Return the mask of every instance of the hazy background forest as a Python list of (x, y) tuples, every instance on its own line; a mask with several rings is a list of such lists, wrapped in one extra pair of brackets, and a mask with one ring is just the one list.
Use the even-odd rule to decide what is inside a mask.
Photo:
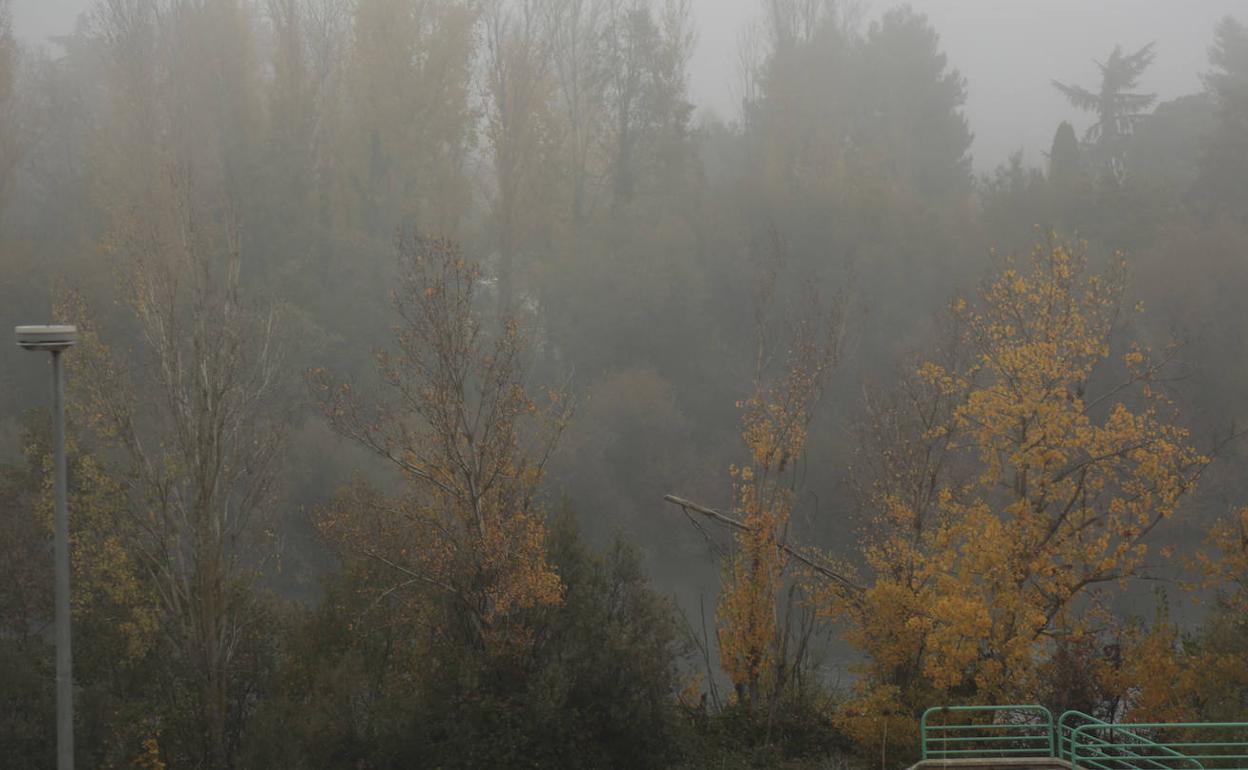
[[(1248, 481), (1241, 435), (1248, 384), (1248, 20), (1233, 3), (1110, 3), (1065, 35), (1069, 14), (1048, 3), (872, 5), (806, 0), (105, 0), (43, 8), (0, 1), (0, 321), (78, 323), (84, 340), (68, 355), (77, 753), (84, 767), (903, 767), (916, 756), (916, 715), (935, 703), (1034, 702), (1121, 719), (1243, 719), (1248, 711)], [(47, 362), (0, 345), (0, 745), (6, 767), (47, 767), (54, 752)], [(994, 25), (1056, 30), (1018, 51)], [(58, 19), (81, 9), (71, 32), (40, 42)]]

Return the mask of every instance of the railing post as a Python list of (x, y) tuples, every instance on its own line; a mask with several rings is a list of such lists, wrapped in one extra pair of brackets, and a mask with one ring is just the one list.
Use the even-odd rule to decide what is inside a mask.
[(945, 707), (930, 707), (923, 712), (920, 719), (921, 757), (922, 761), (928, 759), (928, 731), (927, 724), (928, 716), (934, 711), (941, 710)]
[(1073, 730), (1071, 734), (1070, 745), (1069, 749), (1070, 753), (1068, 760), (1072, 766), (1072, 770), (1077, 770), (1079, 766), (1078, 763), (1078, 742), (1081, 736), (1091, 725), (1081, 725)]

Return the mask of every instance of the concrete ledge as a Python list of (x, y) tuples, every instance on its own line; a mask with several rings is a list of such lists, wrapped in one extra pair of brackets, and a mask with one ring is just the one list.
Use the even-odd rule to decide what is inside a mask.
[(923, 760), (913, 765), (909, 770), (995, 770), (999, 768), (1003, 770), (1071, 770), (1071, 765), (1067, 760), (1051, 757), (1005, 757), (1001, 758), (985, 757), (966, 757), (964, 758), (934, 759)]

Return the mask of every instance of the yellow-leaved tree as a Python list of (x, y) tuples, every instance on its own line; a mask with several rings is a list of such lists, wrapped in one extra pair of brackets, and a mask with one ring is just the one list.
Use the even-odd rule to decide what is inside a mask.
[[(1158, 615), (1149, 626), (1135, 620), (1118, 634), (1119, 662), (1106, 677), (1119, 693), (1127, 722), (1234, 721), (1242, 716), (1244, 700), (1248, 693), (1248, 507), (1242, 507), (1212, 523), (1204, 547), (1186, 562), (1196, 579), (1186, 587), (1207, 609), (1202, 625), (1185, 632), (1171, 617), (1163, 594)], [(1226, 443), (1238, 436), (1232, 433)]]
[(759, 369), (752, 394), (737, 404), (742, 414), (742, 435), (751, 455), (748, 463), (731, 468), (735, 509), (742, 525), (735, 533), (735, 549), (724, 566), (724, 587), (717, 610), (721, 664), (733, 684), (739, 701), (751, 712), (785, 688), (791, 659), (785, 644), (789, 638), (776, 613), (789, 557), (784, 546), (794, 498), (794, 466), (804, 453), (813, 410), (836, 359), (836, 323), (821, 324), (814, 316), (797, 323), (785, 354), (783, 372), (774, 382), (766, 382), (761, 368), (766, 355), (759, 354)]
[(1212, 550), (1199, 553), (1195, 563), (1204, 579), (1202, 587), (1220, 592), (1222, 602), (1234, 613), (1242, 617), (1248, 617), (1248, 507), (1243, 507), (1216, 522), (1209, 532), (1208, 543)]
[(691, 513), (697, 513), (732, 529), (733, 545), (723, 565), (723, 586), (716, 612), (720, 664), (733, 687), (734, 703), (767, 728), (767, 738), (781, 700), (799, 683), (808, 654), (814, 614), (799, 576), (786, 574), (791, 561), (843, 586), (845, 579), (830, 561), (789, 543), (788, 534), (799, 477), (795, 471), (806, 452), (809, 429), (816, 406), (838, 357), (840, 320), (839, 311), (824, 312), (813, 299), (810, 311), (800, 318), (784, 319), (778, 332), (767, 316), (774, 303), (776, 273), (770, 269), (762, 278), (756, 329), (755, 375), (750, 395), (736, 403), (741, 413), (742, 437), (750, 456), (744, 464), (730, 467), (733, 497), (731, 510), (721, 511), (670, 495), (665, 499)]
[(862, 679), (842, 715), (845, 727), (867, 745), (881, 740), (890, 714), (908, 723), (926, 706), (961, 701), (1018, 702), (1037, 693), (1037, 671), (1056, 638), (1076, 638), (1087, 632), (1081, 610), (1099, 587), (1139, 577), (1149, 566), (1148, 533), (1176, 512), (1208, 461), (1191, 443), (1157, 380), (1162, 365), (1137, 344), (1117, 342), (1126, 267), (1119, 256), (1104, 275), (1088, 269), (1085, 245), (1068, 245), (1051, 238), (1024, 259), (1011, 260), (984, 287), (977, 303), (955, 301), (950, 344), (921, 362), (890, 399), (873, 401), (860, 467), (868, 511), (861, 556), (871, 576), (861, 596), (829, 590), (824, 610), (847, 625), (848, 640), (863, 654)]
[(1123, 656), (1139, 663), (1124, 668), (1120, 686), (1129, 696), (1127, 717), (1133, 721), (1232, 721), (1242, 717), (1244, 700), (1248, 693), (1248, 614), (1248, 506), (1217, 520), (1210, 529), (1205, 546), (1189, 563), (1198, 578), (1189, 588), (1206, 601), (1207, 610), (1203, 625), (1186, 634), (1163, 613), (1149, 629), (1139, 628), (1125, 640)]

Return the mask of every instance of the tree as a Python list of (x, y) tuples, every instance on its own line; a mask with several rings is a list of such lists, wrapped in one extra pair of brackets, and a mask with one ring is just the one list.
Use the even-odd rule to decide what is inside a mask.
[(1021, 263), (1012, 261), (984, 288), (978, 307), (956, 301), (952, 341), (940, 358), (928, 358), (904, 383), (896, 404), (876, 411), (868, 429), (874, 481), (867, 495), (870, 514), (862, 557), (873, 575), (863, 595), (850, 602), (833, 595), (827, 609), (848, 624), (848, 640), (866, 656), (857, 707), (849, 709), (860, 737), (876, 734), (879, 711), (914, 715), (925, 705), (967, 699), (979, 702), (1017, 702), (1037, 693), (1037, 669), (1057, 637), (1088, 631), (1075, 601), (1101, 587), (1147, 573), (1147, 534), (1176, 513), (1210, 459), (1193, 449), (1156, 379), (1167, 357), (1155, 360), (1134, 343), (1121, 352), (1121, 367), (1111, 365), (1111, 349), (1123, 291), (1121, 260), (1108, 275), (1090, 274), (1081, 248), (1050, 240)]
[(485, 89), (488, 107), (486, 137), (493, 159), (495, 186), (491, 208), (495, 244), (498, 250), (498, 313), (500, 318), (512, 313), (518, 251), (532, 243), (533, 234), (553, 219), (552, 198), (561, 136), (556, 118), (551, 56), (550, 3), (545, 0), (521, 0), (517, 3), (495, 0), (484, 10), (485, 50)]
[(1080, 171), (1079, 147), (1074, 130), (1069, 122), (1063, 121), (1055, 132), (1049, 156), (1049, 169), (1048, 178), (1050, 183), (1065, 189), (1069, 188), (1077, 182)]
[[(532, 303), (549, 335), (544, 352), (561, 367), (569, 362), (592, 379), (625, 366), (642, 364), (638, 357), (660, 345), (647, 362), (667, 377), (671, 367), (690, 363), (685, 334), (654, 334), (654, 329), (689, 331), (702, 304), (688, 302), (701, 250), (696, 227), (700, 188), (685, 70), (690, 49), (688, 3), (683, 0), (572, 0), (551, 4), (552, 71), (556, 85), (554, 101), (558, 137), (554, 215), (535, 244), (532, 274), (536, 290)], [(667, 276), (656, 285), (655, 275)]]
[[(259, 116), (250, 4), (108, 0), (94, 4), (86, 25), (65, 43), (68, 54), (48, 71), (91, 92), (93, 99), (71, 99), (54, 114), (55, 124), (91, 124), (90, 173), (80, 172), (98, 217), (62, 211), (80, 245), (90, 238), (99, 244), (80, 265), (81, 285), (58, 293), (58, 316), (78, 321), (84, 337), (71, 365), (71, 421), (85, 459), (73, 467), (83, 491), (77, 505), (76, 588), (82, 596), (78, 627), (93, 641), (80, 649), (84, 748), (100, 764), (131, 764), (144, 741), (167, 762), (218, 768), (231, 766), (244, 723), (253, 704), (255, 638), (261, 633), (253, 581), (263, 562), (265, 517), (271, 510), (282, 414), (269, 399), (276, 385), (275, 316), (252, 307), (243, 295), (245, 259), (239, 213), (248, 210), (251, 150)], [(102, 287), (116, 275), (115, 295)], [(124, 336), (134, 344), (108, 346)]]
[(829, 22), (836, 23), (839, 13), (836, 0), (765, 0), (764, 5), (765, 28), (773, 50), (778, 51), (809, 41)]
[[(324, 369), (313, 370), (309, 376), (334, 431), (358, 442), (394, 466), (407, 481), (407, 492), (392, 499), (360, 482), (333, 503), (320, 525), (342, 553), (371, 560), (384, 567), (378, 582), (366, 587), (378, 602), (396, 602), (406, 622), (433, 623), (438, 634), (499, 655), (526, 648), (531, 639), (520, 615), (526, 609), (560, 603), (564, 588), (545, 557), (546, 527), (537, 494), (546, 465), (566, 422), (568, 406), (562, 394), (552, 390), (542, 406), (530, 397), (523, 384), (524, 339), (515, 320), (506, 320), (495, 337), (488, 336), (473, 304), (481, 280), (478, 268), (465, 260), (456, 244), (443, 240), (407, 237), (400, 242), (401, 276), (392, 301), (402, 323), (396, 330), (398, 352), (377, 354), (378, 371), (394, 399), (367, 406), (349, 384), (334, 384)], [(439, 614), (439, 605), (449, 604), (455, 612)]]
[(275, 695), (262, 705), (251, 734), (245, 767), (266, 768), (412, 767), (667, 768), (680, 755), (686, 731), (674, 696), (681, 683), (680, 666), (687, 647), (676, 607), (654, 589), (644, 575), (640, 553), (617, 537), (601, 550), (587, 546), (567, 508), (551, 522), (546, 555), (564, 585), (563, 602), (524, 611), (535, 642), (520, 660), (430, 634), (427, 626), (409, 623), (399, 603), (358, 592), (364, 572), (389, 569), (375, 560), (349, 558), (345, 570), (328, 581), (326, 600), (314, 612), (293, 616), (283, 646), (283, 681)]
[(269, 114), (271, 118), (270, 139), (273, 154), (267, 161), (282, 179), (274, 197), (289, 204), (298, 204), (314, 190), (314, 174), (318, 145), (318, 108), (330, 64), (324, 54), (315, 50), (313, 44), (320, 25), (322, 29), (331, 25), (316, 16), (319, 8), (310, 3), (300, 3), (295, 0), (268, 0), (266, 7), (274, 47), (272, 80), (268, 83)]
[(47, 637), (52, 624), (52, 595), (50, 575), (50, 531), (37, 512), (40, 491), (44, 488), (42, 452), (31, 452), (22, 463), (0, 465), (0, 524), (7, 534), (0, 542), (0, 675), (6, 683), (6, 697), (0, 712), (0, 740), (12, 747), (5, 759), (15, 767), (36, 768), (55, 760), (55, 749), (53, 689), (46, 685), (53, 674), (54, 651)]
[(1213, 70), (1204, 77), (1205, 85), (1214, 98), (1216, 109), (1216, 126), (1206, 142), (1195, 192), (1207, 211), (1224, 211), (1243, 220), (1248, 214), (1248, 140), (1248, 70), (1248, 29), (1234, 18), (1227, 17), (1218, 24), (1209, 57)]
[(397, 227), (426, 227), (453, 233), (469, 204), (470, 193), (465, 167), (474, 137), (472, 127), (477, 118), (471, 103), (472, 70), (476, 48), (472, 43), (477, 20), (477, 4), (458, 0), (412, 3), (405, 0), (363, 0), (355, 4), (346, 97), (349, 121), (342, 162), (346, 200), (364, 232), (390, 232)]
[(1245, 79), (1248, 75), (1248, 30), (1241, 21), (1229, 16), (1222, 19), (1215, 29), (1213, 46), (1209, 49), (1209, 62), (1215, 69), (1205, 76), (1205, 84), (1215, 95), (1221, 108), (1228, 112), (1223, 116), (1230, 119), (1242, 119), (1248, 94), (1245, 94)]
[(686, 97), (686, 68), (692, 49), (688, 0), (571, 0), (550, 5), (551, 63), (558, 87), (558, 102), (565, 115), (568, 200), (573, 236), (604, 210), (616, 221), (631, 211), (638, 200), (664, 201), (688, 163), (687, 144), (692, 107)]
[(1120, 46), (1116, 46), (1105, 63), (1097, 62), (1102, 78), (1100, 88), (1095, 92), (1081, 86), (1065, 84), (1054, 80), (1053, 85), (1078, 109), (1095, 113), (1096, 121), (1087, 131), (1085, 137), (1095, 148), (1098, 161), (1103, 167), (1106, 179), (1113, 184), (1120, 184), (1125, 177), (1126, 169), (1124, 140), (1131, 134), (1142, 118), (1145, 111), (1155, 103), (1157, 95), (1133, 92), (1144, 72), (1155, 59), (1154, 43), (1149, 43), (1134, 53), (1127, 55), (1123, 53)]
[[(854, 26), (852, 13), (840, 13), (840, 3), (786, 2), (784, 18), (800, 22), (780, 25), (792, 32), (775, 33), (757, 75), (757, 96), (744, 105), (741, 154), (745, 163), (734, 183), (735, 220), (744, 231), (736, 237), (749, 243), (772, 229), (785, 233), (795, 264), (819, 281), (837, 284), (851, 276), (858, 296), (890, 296), (892, 301), (871, 306), (873, 321), (863, 327), (862, 351), (888, 350), (914, 326), (897, 312), (915, 312), (966, 269), (966, 261), (953, 258), (971, 231), (969, 132), (962, 110), (966, 83), (941, 50), (939, 37), (925, 17), (907, 9), (892, 10), (861, 32)], [(870, 351), (864, 366), (879, 366), (881, 361)]]
[[(848, 29), (836, 3), (799, 0), (775, 0), (767, 4), (765, 51), (760, 61), (747, 63), (754, 97), (743, 104), (746, 137), (752, 144), (750, 152), (763, 188), (762, 192), (778, 210), (784, 210), (790, 198), (798, 201), (817, 195), (820, 203), (832, 196), (845, 173), (842, 143), (849, 129), (847, 111), (852, 49), (856, 41), (852, 31)], [(816, 83), (806, 80), (811, 71), (825, 74)]]
[(671, 495), (665, 499), (690, 513), (698, 513), (732, 529), (733, 549), (723, 563), (723, 585), (716, 612), (720, 664), (734, 687), (735, 705), (764, 731), (764, 742), (769, 744), (782, 701), (800, 686), (807, 659), (810, 629), (801, 627), (799, 588), (786, 573), (790, 559), (829, 574), (829, 568), (794, 549), (787, 542), (797, 486), (796, 467), (805, 454), (809, 428), (824, 388), (837, 359), (840, 324), (837, 312), (822, 312), (817, 305), (801, 319), (783, 321), (785, 341), (775, 345), (773, 323), (767, 317), (773, 303), (776, 275), (774, 269), (763, 276), (756, 326), (755, 376), (751, 395), (737, 402), (748, 462), (730, 467), (733, 493), (731, 512), (720, 512)]
[(1198, 553), (1194, 561), (1200, 579), (1199, 586), (1213, 594), (1208, 615), (1203, 625), (1186, 639), (1184, 647), (1188, 686), (1184, 694), (1193, 711), (1205, 720), (1225, 720), (1238, 718), (1248, 700), (1248, 606), (1248, 507), (1242, 507), (1217, 520), (1209, 530), (1205, 549)]
[[(766, 382), (763, 364), (772, 356), (760, 322), (758, 366), (752, 395), (737, 403), (741, 413), (743, 439), (751, 455), (748, 463), (729, 469), (733, 480), (733, 510), (742, 526), (734, 532), (734, 550), (724, 565), (724, 586), (717, 609), (721, 665), (734, 685), (737, 700), (749, 714), (770, 724), (776, 702), (799, 675), (790, 669), (794, 664), (789, 644), (791, 618), (778, 616), (789, 556), (782, 547), (789, 528), (796, 483), (792, 470), (805, 452), (809, 424), (837, 354), (835, 321), (814, 316), (796, 323), (784, 354), (783, 373), (773, 382)], [(800, 650), (796, 656), (798, 664), (803, 663)]]
[[(144, 740), (154, 739), (167, 721), (160, 716), (167, 704), (159, 698), (160, 608), (149, 579), (130, 546), (136, 533), (133, 519), (127, 515), (124, 487), (103, 457), (109, 449), (92, 442), (75, 420), (70, 422), (67, 440), (68, 495), (73, 517), (71, 537), (71, 604), (76, 645), (74, 662), (76, 754), (80, 763), (97, 766), (126, 765), (141, 752)], [(9, 536), (0, 564), (0, 662), (10, 686), (12, 710), (0, 716), (0, 730), (16, 749), (5, 759), (15, 767), (44, 767), (55, 754), (55, 728), (49, 680), (52, 660), (49, 562), (45, 556), (52, 538), (51, 419), (45, 410), (28, 413), (21, 436), (23, 462), (0, 468), (5, 504), (0, 513)]]
[(853, 141), (872, 161), (879, 172), (928, 200), (964, 200), (970, 189), (971, 173), (970, 145), (973, 138), (961, 109), (966, 99), (966, 81), (941, 50), (939, 35), (925, 16), (905, 6), (889, 10), (869, 28), (861, 47), (862, 89), (856, 100)]
[(1158, 611), (1151, 625), (1135, 619), (1113, 622), (1113, 660), (1100, 660), (1094, 668), (1095, 678), (1108, 684), (1114, 693), (1112, 716), (1123, 714), (1127, 720), (1138, 722), (1223, 721), (1236, 719), (1248, 701), (1248, 647), (1244, 642), (1248, 628), (1248, 509), (1242, 508), (1216, 520), (1209, 529), (1204, 548), (1185, 561), (1197, 580), (1186, 586), (1208, 609), (1202, 624), (1185, 629), (1171, 617), (1167, 596), (1158, 591)]
[(16, 167), (17, 157), (16, 137), (18, 132), (15, 117), (14, 91), (18, 61), (17, 43), (12, 33), (11, 23), (10, 0), (0, 0), (0, 214), (3, 212), (12, 175)]
[(690, 0), (666, 0), (656, 7), (652, 0), (631, 0), (612, 4), (605, 31), (607, 135), (610, 141), (607, 167), (611, 182), (611, 209), (618, 216), (639, 196), (654, 198), (675, 179), (672, 173), (685, 166), (682, 150), (687, 135), (692, 106), (686, 101), (686, 68), (694, 44), (689, 24)]
[(598, 54), (598, 42), (606, 11), (606, 4), (601, 0), (569, 0), (548, 6), (552, 45), (551, 54), (566, 134), (564, 152), (567, 180), (567, 206), (571, 226), (574, 230), (586, 221), (592, 208), (591, 193), (593, 167), (591, 157), (602, 121), (602, 85), (601, 60)]
[[(273, 76), (264, 80), (266, 115), (261, 180), (268, 183), (254, 197), (252, 209), (257, 212), (249, 232), (259, 234), (258, 253), (276, 251), (265, 267), (284, 280), (272, 282), (290, 296), (288, 275), (308, 266), (309, 252), (319, 255), (322, 268), (329, 259), (323, 242), (333, 236), (334, 208), (339, 180), (334, 164), (342, 141), (341, 111), (343, 76), (350, 39), (348, 26), (350, 8), (340, 0), (267, 0), (265, 7)], [(311, 274), (323, 281), (326, 273), (322, 270)]]
[[(113, 245), (124, 266), (122, 290), (143, 347), (141, 363), (115, 359), (94, 324), (83, 300), (73, 291), (63, 295), (58, 316), (77, 321), (84, 337), (70, 364), (78, 420), (118, 456), (130, 528), (125, 550), (140, 564), (159, 605), (159, 623), (172, 657), (185, 673), (174, 676), (166, 709), (176, 715), (176, 691), (185, 681), (193, 707), (173, 754), (215, 769), (231, 766), (246, 708), (247, 683), (238, 678), (237, 661), (256, 620), (250, 586), (258, 556), (253, 549), (271, 501), (276, 459), (281, 446), (280, 415), (266, 399), (276, 383), (278, 358), (274, 314), (257, 313), (242, 299), (239, 237), (228, 211), (207, 213), (204, 197), (184, 178), (170, 172), (164, 186), (166, 205), (115, 231)], [(150, 377), (132, 375), (141, 365)]]

